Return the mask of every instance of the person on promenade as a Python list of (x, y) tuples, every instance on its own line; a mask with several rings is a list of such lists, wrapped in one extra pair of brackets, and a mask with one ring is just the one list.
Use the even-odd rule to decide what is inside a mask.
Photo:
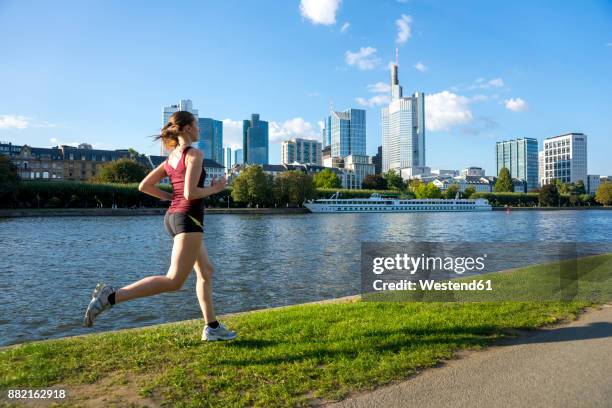
[[(203, 199), (224, 190), (226, 183), (225, 177), (218, 179), (213, 178), (209, 187), (203, 187), (206, 174), (203, 165), (203, 153), (198, 149), (192, 148), (191, 144), (199, 139), (199, 131), (196, 117), (188, 111), (179, 111), (172, 114), (156, 139), (161, 140), (170, 152), (167, 159), (145, 177), (138, 187), (140, 191), (163, 200), (171, 200), (171, 204), (165, 215), (164, 224), (168, 234), (174, 239), (170, 266), (166, 275), (149, 276), (117, 290), (112, 286), (100, 283), (95, 288), (85, 314), (84, 324), (88, 327), (92, 326), (95, 318), (101, 313), (116, 304), (137, 298), (155, 295), (160, 293), (179, 290), (192, 270), (196, 270), (196, 293), (206, 323), (202, 335), (202, 340), (232, 340), (238, 335), (216, 320), (212, 297), (212, 281), (213, 267), (208, 258), (207, 250), (203, 241)], [(162, 190), (155, 185), (169, 175), (173, 188), (172, 194)]]

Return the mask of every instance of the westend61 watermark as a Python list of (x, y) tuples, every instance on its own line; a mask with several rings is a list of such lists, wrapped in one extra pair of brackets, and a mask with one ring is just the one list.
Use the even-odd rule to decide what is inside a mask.
[(451, 243), (423, 242), (393, 243), (377, 243), (367, 242), (361, 245), (362, 299), (373, 301), (569, 301), (574, 300), (609, 301), (612, 297), (612, 243), (547, 243), (543, 242)]

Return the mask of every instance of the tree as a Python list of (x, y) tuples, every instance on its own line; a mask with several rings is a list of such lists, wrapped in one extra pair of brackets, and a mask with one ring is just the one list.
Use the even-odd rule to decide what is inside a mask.
[(457, 184), (450, 184), (443, 194), (444, 198), (449, 199), (454, 199), (459, 191), (459, 188)]
[(284, 172), (276, 176), (274, 180), (274, 194), (276, 202), (283, 205), (288, 203), (294, 205), (301, 205), (304, 201), (315, 197), (315, 190), (312, 177), (299, 170), (293, 170)]
[(380, 174), (375, 174), (373, 175), (367, 175), (364, 179), (362, 184), (362, 188), (367, 189), (385, 190), (388, 188), (387, 184), (387, 180)]
[(139, 157), (139, 153), (134, 149), (132, 148), (128, 148), (129, 157), (134, 160), (138, 158)]
[(421, 183), (415, 190), (415, 194), (417, 199), (428, 198), (441, 198), (442, 195), (440, 189), (431, 182), (427, 184)]
[(511, 176), (509, 170), (505, 167), (501, 167), (496, 183), (494, 187), (494, 192), (513, 192), (514, 188)]
[(570, 202), (571, 206), (575, 206), (579, 204), (580, 204), (580, 200), (579, 195), (572, 192), (569, 196), (569, 204)]
[(7, 155), (0, 154), (0, 185), (5, 186), (10, 186), (15, 185), (19, 183), (20, 179), (17, 168)]
[(16, 191), (20, 180), (17, 168), (7, 155), (0, 154), (0, 204), (14, 203), (15, 199)]
[(542, 206), (555, 206), (559, 204), (559, 200), (560, 196), (558, 188), (555, 184), (549, 184), (542, 186), (539, 195), (539, 204)]
[(574, 193), (579, 195), (584, 194), (586, 194), (586, 189), (583, 180), (578, 180), (575, 184), (573, 190)]
[(392, 169), (383, 175), (383, 176), (387, 183), (388, 188), (391, 189), (404, 190), (405, 186), (404, 182), (401, 176), (395, 172), (396, 171)]
[(412, 192), (416, 197), (416, 190), (422, 183), (423, 185), (423, 181), (419, 179), (412, 179), (408, 181), (407, 180), (406, 186), (408, 190)]
[(258, 165), (252, 165), (246, 167), (232, 183), (232, 198), (237, 202), (248, 203), (250, 206), (255, 205), (264, 205), (270, 202), (271, 189), (270, 186), (270, 181), (266, 174), (263, 171), (262, 167)]
[(123, 158), (116, 161), (110, 162), (102, 166), (98, 175), (92, 177), (90, 181), (96, 182), (119, 183), (125, 184), (139, 182), (146, 176), (148, 169), (141, 164), (133, 160), (125, 158)]
[(612, 182), (606, 182), (600, 184), (595, 195), (595, 200), (600, 204), (606, 206), (612, 205)]
[(314, 175), (313, 181), (316, 188), (340, 188), (342, 184), (340, 179), (338, 178), (337, 174), (330, 169), (327, 168)]
[(472, 194), (474, 194), (476, 192), (474, 188), (470, 186), (464, 190), (463, 195), (466, 198), (470, 198)]

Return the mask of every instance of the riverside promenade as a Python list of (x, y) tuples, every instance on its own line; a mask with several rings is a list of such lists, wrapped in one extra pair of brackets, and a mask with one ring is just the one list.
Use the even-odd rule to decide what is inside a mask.
[(504, 341), (484, 351), (472, 351), (457, 355), (458, 359), (449, 361), (437, 368), (428, 369), (410, 379), (329, 405), (334, 408), (417, 407), (423, 408), (470, 407), (610, 407), (612, 399), (612, 379), (609, 374), (612, 364), (612, 303), (584, 314), (577, 320), (568, 324), (530, 332), (518, 332), (519, 338)]
[[(167, 209), (165, 208), (140, 208), (136, 209), (122, 208), (77, 208), (73, 209), (62, 208), (58, 209), (0, 209), (0, 218), (33, 217), (79, 216), (131, 216), (164, 215)], [(276, 208), (209, 208), (205, 209), (205, 214), (300, 214), (309, 212), (308, 208), (281, 207)]]

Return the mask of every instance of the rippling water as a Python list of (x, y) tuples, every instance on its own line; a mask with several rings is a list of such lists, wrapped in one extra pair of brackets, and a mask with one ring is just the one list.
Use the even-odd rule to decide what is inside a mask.
[[(333, 298), (358, 293), (360, 285), (360, 242), (397, 242), (420, 241), (453, 242), (471, 241), (484, 242), (524, 241), (609, 242), (612, 229), (612, 211), (596, 210), (592, 211), (530, 211), (470, 213), (351, 214), (241, 215), (206, 214), (205, 219), (205, 243), (215, 270), (214, 294), (216, 309), (219, 314)], [(97, 281), (104, 281), (119, 287), (152, 274), (165, 274), (169, 265), (172, 241), (164, 231), (162, 216), (137, 216), (133, 217), (69, 217), (0, 219), (0, 240), (2, 251), (0, 266), (0, 346), (33, 340), (140, 326), (201, 317), (195, 291), (195, 278), (193, 273), (180, 291), (122, 303), (99, 318), (91, 329), (81, 327), (83, 313)]]

